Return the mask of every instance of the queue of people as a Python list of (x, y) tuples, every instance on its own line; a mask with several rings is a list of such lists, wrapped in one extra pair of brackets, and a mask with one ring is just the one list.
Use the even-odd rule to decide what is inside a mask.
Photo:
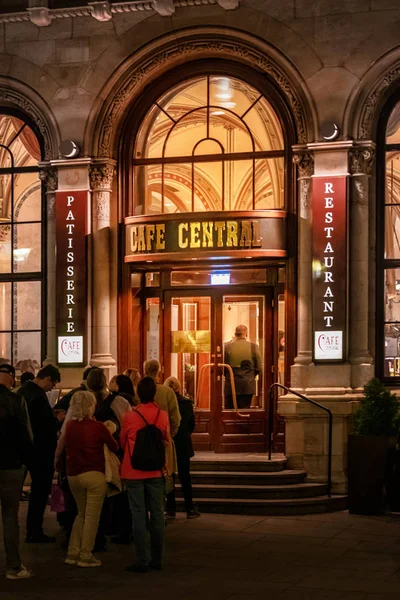
[(190, 438), (194, 425), (193, 401), (181, 395), (180, 382), (170, 377), (163, 386), (160, 382), (160, 366), (157, 360), (149, 360), (144, 365), (144, 378), (133, 368), (112, 379), (108, 386), (103, 371), (95, 366), (86, 369), (80, 386), (67, 394), (51, 409), (46, 393), (60, 382), (60, 371), (52, 365), (44, 366), (33, 379), (26, 381), (14, 394), (15, 372), (11, 364), (0, 364), (0, 494), (8, 579), (26, 579), (33, 573), (22, 564), (19, 553), (18, 505), (27, 470), (32, 478), (28, 509), (26, 543), (55, 543), (55, 538), (43, 532), (43, 519), (56, 468), (64, 495), (68, 547), (65, 563), (82, 567), (99, 567), (101, 563), (92, 552), (106, 549), (107, 522), (113, 503), (118, 506), (115, 542), (129, 543), (133, 537), (136, 553), (136, 561), (127, 567), (128, 571), (142, 573), (152, 569), (161, 569), (163, 564), (165, 518), (176, 518), (176, 504), (173, 486), (176, 471), (180, 477), (188, 519), (201, 516), (193, 503), (190, 476), (190, 457), (194, 454)]

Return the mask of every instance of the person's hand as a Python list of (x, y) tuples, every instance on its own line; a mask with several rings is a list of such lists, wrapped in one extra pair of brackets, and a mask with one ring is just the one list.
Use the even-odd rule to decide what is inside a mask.
[(66, 415), (66, 411), (61, 409), (56, 409), (53, 411), (55, 417), (60, 423), (64, 421)]
[(110, 420), (106, 420), (103, 424), (108, 430), (112, 436), (115, 432), (116, 432), (117, 428), (116, 424), (112, 421)]

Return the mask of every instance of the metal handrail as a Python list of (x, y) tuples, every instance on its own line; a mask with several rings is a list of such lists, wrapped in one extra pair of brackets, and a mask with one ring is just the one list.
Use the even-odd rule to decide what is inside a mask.
[(243, 418), (249, 418), (251, 414), (244, 414), (239, 411), (237, 404), (236, 389), (234, 379), (234, 375), (231, 366), (224, 363), (217, 363), (219, 364), (212, 363), (208, 363), (203, 365), (200, 369), (198, 383), (196, 393), (196, 397), (195, 408), (196, 410), (197, 400), (203, 379), (203, 376), (206, 368), (210, 368), (216, 366), (220, 368), (227, 368), (229, 372), (232, 392), (232, 398), (235, 411), (237, 415)]
[(268, 459), (271, 460), (271, 456), (274, 432), (274, 399), (273, 395), (274, 389), (279, 387), (289, 393), (294, 395), (306, 401), (327, 412), (329, 420), (328, 441), (328, 470), (327, 493), (328, 497), (331, 497), (332, 474), (332, 440), (333, 418), (331, 410), (325, 406), (279, 383), (275, 383), (270, 386), (269, 393), (269, 398), (270, 402), (269, 407), (269, 436)]

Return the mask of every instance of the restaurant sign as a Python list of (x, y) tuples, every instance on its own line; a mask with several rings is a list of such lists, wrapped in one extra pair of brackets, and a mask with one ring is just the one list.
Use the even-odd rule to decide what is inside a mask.
[(84, 344), (86, 325), (86, 246), (87, 211), (88, 192), (84, 191), (69, 192), (59, 191), (56, 195), (56, 243), (57, 257), (56, 261), (57, 271), (56, 288), (57, 300), (56, 313), (57, 335), (57, 362), (62, 365), (67, 364), (82, 365), (84, 361)]
[(126, 228), (126, 261), (131, 257), (146, 254), (194, 251), (199, 254), (203, 251), (234, 250), (280, 250), (286, 246), (286, 224), (284, 218), (246, 218), (226, 220), (208, 218), (195, 220), (167, 220), (163, 222), (141, 222), (136, 223), (129, 219)]
[(343, 176), (338, 177), (319, 177), (313, 178), (313, 239), (312, 252), (313, 300), (313, 314), (314, 360), (319, 361), (335, 361), (344, 359), (346, 332), (347, 246), (346, 236), (347, 226), (347, 179)]

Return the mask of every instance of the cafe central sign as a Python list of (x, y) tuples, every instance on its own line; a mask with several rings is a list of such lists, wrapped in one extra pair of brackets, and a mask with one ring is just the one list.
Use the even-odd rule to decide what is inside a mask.
[(346, 316), (347, 258), (347, 243), (346, 239), (347, 223), (347, 182), (346, 177), (319, 177), (313, 178), (313, 257), (312, 262), (313, 284), (313, 320), (314, 342), (314, 360), (320, 361), (343, 360), (345, 352)]
[(56, 316), (57, 332), (57, 362), (62, 365), (67, 364), (80, 365), (84, 363), (84, 339), (86, 327), (86, 239), (87, 205), (88, 192), (84, 191), (68, 192), (58, 191), (56, 195), (56, 212), (57, 286), (56, 290), (57, 298)]
[(142, 218), (138, 223), (131, 217), (126, 219), (126, 261), (134, 260), (141, 255), (148, 254), (182, 253), (193, 251), (198, 254), (203, 251), (240, 250), (268, 250), (277, 252), (277, 256), (286, 255), (286, 232), (285, 213), (280, 210), (280, 218), (241, 218), (227, 219), (204, 217), (197, 214), (197, 219), (161, 220), (143, 222)]

